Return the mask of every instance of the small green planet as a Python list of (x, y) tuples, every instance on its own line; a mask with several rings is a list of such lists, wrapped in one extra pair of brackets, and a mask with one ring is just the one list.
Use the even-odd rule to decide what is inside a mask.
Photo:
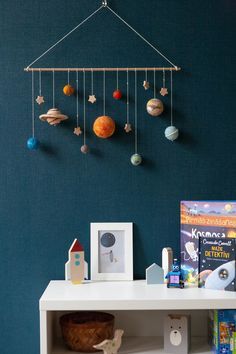
[(141, 155), (140, 155), (136, 153), (132, 155), (130, 161), (131, 159), (131, 163), (135, 166), (136, 166), (140, 165), (142, 163), (142, 159)]

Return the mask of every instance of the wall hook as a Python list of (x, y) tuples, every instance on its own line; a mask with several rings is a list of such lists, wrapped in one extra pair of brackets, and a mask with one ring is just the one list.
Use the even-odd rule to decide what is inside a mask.
[(107, 1), (108, 0), (102, 0), (102, 4), (104, 7), (108, 6)]

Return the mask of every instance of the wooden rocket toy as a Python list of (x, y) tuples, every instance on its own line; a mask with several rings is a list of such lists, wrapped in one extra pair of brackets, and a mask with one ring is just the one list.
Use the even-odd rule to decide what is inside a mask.
[(65, 265), (65, 278), (66, 280), (70, 280), (74, 284), (78, 284), (82, 283), (84, 279), (87, 279), (87, 268), (88, 270), (87, 262), (85, 262), (84, 257), (84, 250), (82, 246), (77, 239), (75, 239), (72, 244), (69, 250), (68, 255), (68, 260), (66, 264)]

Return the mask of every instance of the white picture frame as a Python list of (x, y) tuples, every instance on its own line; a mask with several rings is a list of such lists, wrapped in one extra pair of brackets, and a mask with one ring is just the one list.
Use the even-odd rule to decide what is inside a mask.
[(91, 280), (97, 281), (128, 280), (133, 280), (133, 222), (120, 223), (90, 223), (90, 240), (91, 258), (90, 262), (91, 266)]

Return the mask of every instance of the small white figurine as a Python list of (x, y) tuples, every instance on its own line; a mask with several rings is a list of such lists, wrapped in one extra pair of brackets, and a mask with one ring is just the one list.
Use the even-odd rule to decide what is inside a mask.
[(116, 331), (115, 329), (115, 334), (113, 339), (107, 339), (102, 342), (98, 344), (93, 346), (94, 348), (99, 350), (103, 350), (104, 354), (117, 354), (118, 351), (121, 346), (122, 340), (123, 339), (121, 339), (124, 333), (125, 332), (121, 329), (117, 329)]

